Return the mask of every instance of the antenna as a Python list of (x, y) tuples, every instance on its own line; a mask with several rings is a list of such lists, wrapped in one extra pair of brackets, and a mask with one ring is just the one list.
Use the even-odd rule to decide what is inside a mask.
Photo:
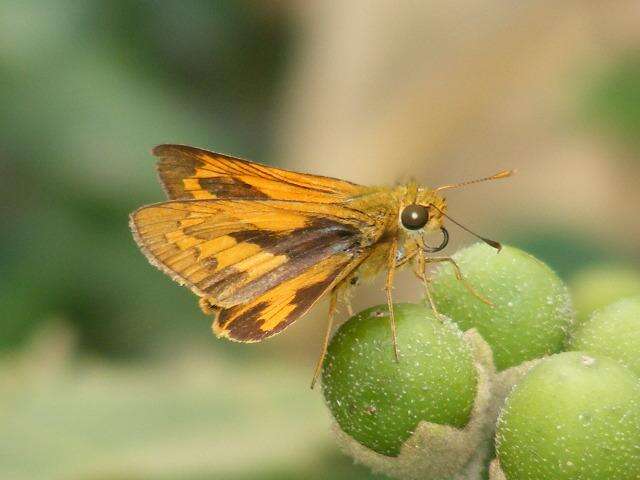
[(434, 189), (435, 192), (439, 192), (445, 190), (454, 189), (482, 182), (501, 179), (509, 177), (515, 174), (517, 170), (503, 170), (491, 176), (455, 184), (449, 184), (438, 187)]
[(501, 251), (502, 245), (498, 242), (494, 240), (489, 239), (478, 234), (472, 231), (471, 230), (452, 218), (443, 211), (434, 205), (432, 203), (430, 206), (434, 208), (438, 211), (445, 217), (458, 226), (467, 232), (494, 248), (499, 252)]

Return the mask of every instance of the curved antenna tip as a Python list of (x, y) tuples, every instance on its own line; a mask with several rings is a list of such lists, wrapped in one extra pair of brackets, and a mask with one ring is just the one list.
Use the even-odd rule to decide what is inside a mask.
[(481, 237), (479, 237), (480, 239), (490, 246), (496, 249), (498, 254), (501, 250), (503, 248), (501, 243), (487, 238)]

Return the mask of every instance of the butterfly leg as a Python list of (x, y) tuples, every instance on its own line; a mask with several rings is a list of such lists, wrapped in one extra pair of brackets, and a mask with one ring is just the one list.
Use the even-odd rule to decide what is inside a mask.
[(397, 338), (397, 334), (392, 295), (393, 283), (396, 266), (397, 240), (394, 239), (391, 244), (389, 251), (389, 255), (387, 265), (387, 272), (385, 286), (385, 291), (390, 317), (390, 321), (394, 354), (396, 361), (399, 361), (399, 356)]
[(492, 302), (480, 294), (468, 281), (463, 275), (459, 266), (452, 257), (431, 257), (425, 259), (425, 263), (441, 263), (446, 262), (451, 264), (454, 270), (455, 275), (457, 280), (462, 282), (465, 288), (474, 296), (484, 303), (488, 305), (493, 307), (494, 305)]
[(333, 327), (333, 323), (337, 307), (338, 294), (335, 288), (331, 291), (327, 327), (324, 338), (320, 355), (315, 368), (310, 388), (313, 389), (317, 381), (326, 355), (331, 332)]
[(419, 250), (416, 258), (413, 264), (415, 274), (423, 283), (425, 291), (425, 295), (427, 298), (432, 310), (437, 318), (439, 318), (440, 314), (438, 311), (430, 289), (430, 280), (426, 274), (426, 260), (424, 252), (421, 250)]
[(354, 313), (351, 301), (353, 289), (358, 285), (359, 281), (359, 276), (356, 274), (349, 277), (340, 285), (339, 302), (345, 305), (349, 317), (353, 317)]
[(354, 314), (353, 308), (350, 300), (347, 300), (346, 306), (349, 317), (352, 317)]

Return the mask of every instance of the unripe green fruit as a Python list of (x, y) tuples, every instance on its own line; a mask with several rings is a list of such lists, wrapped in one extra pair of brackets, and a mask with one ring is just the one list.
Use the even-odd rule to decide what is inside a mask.
[(597, 311), (573, 333), (569, 346), (573, 350), (578, 350), (609, 357), (620, 362), (631, 369), (640, 377), (640, 295), (618, 301), (609, 306)]
[(605, 265), (596, 265), (583, 270), (574, 276), (569, 283), (578, 317), (581, 322), (586, 320), (594, 311), (604, 307), (618, 300), (640, 294), (640, 272), (623, 266)]
[(465, 279), (478, 293), (490, 301), (494, 306), (488, 305), (469, 292), (463, 283), (457, 279), (452, 265), (444, 264), (435, 271), (431, 285), (435, 302), (439, 311), (457, 323), (463, 331), (476, 328), (493, 350), (496, 367), (502, 370), (561, 350), (569, 327), (573, 319), (573, 310), (566, 286), (550, 268), (532, 256), (518, 249), (506, 246), (499, 252), (485, 244), (476, 244), (454, 253), (453, 258), (458, 264)]
[(476, 393), (477, 375), (470, 349), (463, 339), (460, 330), (451, 322), (435, 318), (430, 308), (422, 305), (397, 304), (394, 307), (400, 358), (397, 363), (393, 353), (388, 308), (384, 306), (373, 307), (354, 316), (339, 328), (330, 343), (322, 374), (323, 392), (330, 410), (343, 431), (362, 444), (379, 453), (390, 456), (398, 455), (401, 446), (421, 420), (463, 428), (469, 420)]
[(596, 357), (580, 352), (566, 352), (548, 358), (535, 367), (516, 386), (509, 396), (499, 418), (496, 437), (498, 458), (507, 480), (637, 480), (640, 476), (640, 380), (628, 369), (605, 357)]

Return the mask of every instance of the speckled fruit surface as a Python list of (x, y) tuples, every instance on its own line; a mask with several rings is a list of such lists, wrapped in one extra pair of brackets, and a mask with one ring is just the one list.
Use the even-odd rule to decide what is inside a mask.
[(538, 480), (543, 479), (566, 480), (637, 480), (640, 476), (640, 381), (631, 371), (613, 360), (580, 352), (565, 352), (544, 360), (520, 381), (508, 397), (499, 419), (496, 437), (497, 452), (501, 467), (508, 480)]
[(631, 369), (640, 377), (640, 295), (631, 298), (620, 300), (596, 312), (574, 332), (569, 343), (570, 349), (589, 352), (598, 355), (606, 356), (619, 361)]
[(500, 252), (484, 244), (475, 244), (452, 255), (467, 281), (478, 293), (491, 302), (493, 306), (484, 303), (466, 289), (462, 282), (457, 280), (452, 267), (445, 263), (433, 273), (432, 291), (438, 310), (456, 322), (463, 331), (475, 327), (493, 349), (496, 368), (502, 370), (561, 350), (573, 318), (573, 311), (568, 290), (559, 277), (546, 265), (532, 256), (514, 247), (504, 246)]
[(477, 388), (477, 376), (470, 348), (463, 340), (461, 331), (452, 322), (435, 318), (430, 308), (423, 305), (397, 304), (395, 308), (400, 358), (396, 363), (392, 347), (388, 310), (386, 306), (373, 307), (357, 314), (340, 327), (331, 341), (322, 374), (323, 393), (330, 410), (342, 430), (360, 443), (384, 455), (393, 456), (398, 454), (401, 446), (421, 420), (463, 428), (469, 420)]

